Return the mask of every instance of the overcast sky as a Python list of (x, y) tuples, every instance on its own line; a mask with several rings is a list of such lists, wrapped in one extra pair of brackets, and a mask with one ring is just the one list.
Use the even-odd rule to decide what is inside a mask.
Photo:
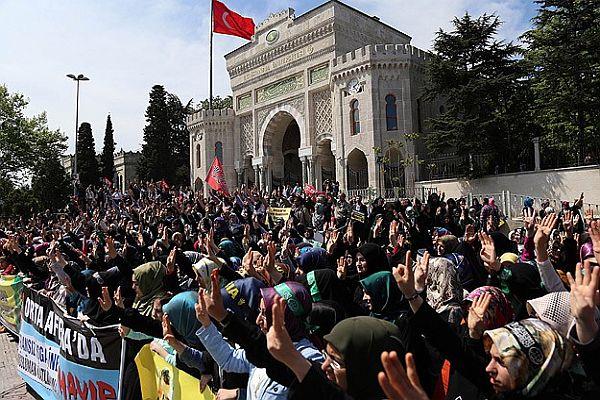
[[(111, 114), (118, 149), (140, 150), (149, 91), (154, 84), (162, 84), (170, 92), (179, 96), (184, 104), (192, 98), (196, 103), (208, 96), (208, 64), (209, 0), (0, 0), (0, 84), (6, 85), (10, 91), (24, 94), (31, 100), (26, 114), (31, 115), (46, 111), (50, 129), (59, 129), (69, 137), (69, 148), (72, 152), (75, 120), (75, 83), (64, 75), (83, 73), (92, 80), (81, 83), (80, 122), (90, 122), (94, 133), (97, 151), (101, 150), (107, 113)], [(440, 28), (449, 29), (452, 18), (467, 11), (476, 16), (485, 12), (498, 14), (504, 22), (500, 34), (502, 39), (513, 40), (530, 27), (536, 8), (531, 0), (345, 0), (348, 4), (368, 14), (379, 16), (382, 21), (412, 36), (412, 45), (430, 50), (434, 34)], [(326, 0), (223, 0), (229, 8), (254, 19), (256, 25), (271, 13), (294, 7), (297, 16), (323, 3)], [(215, 34), (214, 65), (214, 95), (231, 95), (223, 54), (247, 43), (244, 39)]]

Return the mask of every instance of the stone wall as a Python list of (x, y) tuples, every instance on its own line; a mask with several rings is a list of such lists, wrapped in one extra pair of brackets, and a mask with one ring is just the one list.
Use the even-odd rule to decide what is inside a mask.
[(585, 203), (591, 203), (594, 209), (600, 202), (600, 165), (566, 168), (495, 175), (473, 180), (465, 180), (449, 179), (415, 182), (417, 193), (422, 187), (429, 188), (437, 188), (438, 193), (444, 192), (447, 198), (465, 196), (470, 193), (476, 195), (484, 195), (497, 194), (503, 191), (508, 191), (513, 195), (528, 195), (533, 197), (572, 201), (583, 192), (585, 193)]

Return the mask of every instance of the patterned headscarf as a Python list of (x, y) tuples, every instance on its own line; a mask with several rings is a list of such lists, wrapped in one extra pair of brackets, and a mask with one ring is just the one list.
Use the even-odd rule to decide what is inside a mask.
[[(199, 283), (201, 287), (206, 289), (211, 287), (211, 274), (213, 270), (220, 268), (215, 262), (205, 257), (193, 265), (193, 268), (196, 274), (199, 279)], [(225, 261), (221, 259), (221, 262), (225, 263)]]
[(459, 307), (463, 299), (462, 286), (458, 278), (457, 270), (450, 260), (442, 257), (431, 258), (426, 281), (427, 292), (426, 301), (437, 313), (441, 313), (452, 307)]
[(516, 381), (519, 394), (528, 397), (532, 397), (538, 395), (552, 378), (569, 367), (573, 358), (573, 352), (571, 344), (561, 335), (546, 323), (537, 319), (526, 319), (518, 322), (513, 322), (501, 328), (485, 331), (483, 338), (485, 351), (489, 352), (492, 344), (496, 345), (502, 361)]
[(469, 293), (465, 299), (465, 301), (472, 302), (477, 298), (488, 292), (491, 296), (490, 304), (485, 316), (485, 321), (486, 329), (495, 329), (503, 326), (514, 320), (514, 312), (511, 304), (504, 294), (501, 289), (493, 286), (482, 286)]
[(570, 307), (570, 292), (564, 291), (559, 292), (553, 292), (538, 298), (532, 299), (527, 301), (527, 309), (529, 314), (538, 318), (547, 323), (553, 328), (559, 331), (562, 335), (567, 336), (570, 325), (573, 319)]

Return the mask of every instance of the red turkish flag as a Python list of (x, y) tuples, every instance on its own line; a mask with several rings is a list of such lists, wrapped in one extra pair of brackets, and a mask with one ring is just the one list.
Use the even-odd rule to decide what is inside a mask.
[(254, 21), (250, 18), (244, 17), (228, 9), (222, 2), (215, 0), (212, 1), (213, 8), (213, 32), (236, 36), (250, 40), (255, 31), (255, 26)]
[(216, 155), (210, 167), (206, 181), (211, 188), (216, 191), (221, 192), (227, 196), (229, 196), (229, 194), (225, 178), (223, 167), (221, 162)]

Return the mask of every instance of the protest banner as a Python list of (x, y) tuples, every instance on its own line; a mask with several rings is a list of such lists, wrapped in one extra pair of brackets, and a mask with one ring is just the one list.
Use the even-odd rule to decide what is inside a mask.
[(142, 393), (142, 400), (213, 400), (215, 397), (211, 390), (207, 386), (201, 393), (200, 388), (200, 381), (187, 373), (169, 364), (161, 357), (150, 349), (149, 345), (145, 345), (139, 352), (135, 359), (139, 374)]
[(274, 220), (272, 221), (277, 221), (278, 219), (282, 219), (286, 222), (287, 222), (290, 216), (291, 208), (278, 207), (270, 207), (266, 210), (270, 217)]
[(19, 338), (17, 371), (26, 383), (43, 399), (100, 400), (115, 400), (119, 398), (120, 371), (122, 366), (124, 344), (115, 326), (107, 327), (92, 327), (67, 315), (53, 300), (28, 287), (24, 287)]
[(360, 223), (364, 223), (366, 219), (366, 215), (362, 212), (358, 211), (352, 211), (351, 214), (351, 220), (356, 221)]
[(10, 331), (17, 336), (19, 330), (20, 316), (20, 296), (23, 286), (21, 277), (13, 275), (0, 276), (0, 323), (6, 327)]

